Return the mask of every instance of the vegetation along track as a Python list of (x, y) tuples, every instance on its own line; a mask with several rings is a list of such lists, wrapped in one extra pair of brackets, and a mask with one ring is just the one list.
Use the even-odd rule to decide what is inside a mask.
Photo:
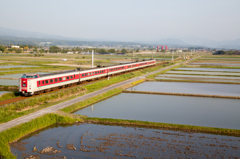
[[(65, 89), (69, 88), (74, 87), (77, 85), (80, 85), (76, 83), (75, 83), (70, 86), (64, 87), (64, 86), (60, 88), (57, 88), (49, 92), (41, 93), (42, 94), (36, 95), (35, 95), (28, 97), (23, 96), (9, 99), (8, 100), (0, 101), (0, 106), (2, 106), (6, 104), (8, 104), (19, 101), (29, 98), (37, 96), (44, 94), (50, 93), (50, 92), (54, 92)], [(103, 77), (101, 78), (96, 79), (89, 81), (84, 81), (80, 84), (82, 85), (83, 85), (94, 82), (104, 79), (107, 79), (107, 77)], [(115, 74), (112, 76), (125, 74), (127, 73), (132, 72), (139, 70), (139, 69), (136, 70), (134, 70), (121, 73), (117, 74)], [(151, 66), (148, 66), (151, 67), (152, 67), (160, 65), (168, 64), (168, 62), (162, 62), (164, 63), (159, 63), (155, 65)], [(140, 69), (149, 68), (147, 67), (143, 67), (145, 68), (140, 68)]]

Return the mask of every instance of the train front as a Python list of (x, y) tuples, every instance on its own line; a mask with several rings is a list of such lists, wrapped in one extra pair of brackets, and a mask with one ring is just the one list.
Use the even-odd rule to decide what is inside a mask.
[(39, 75), (35, 74), (23, 74), (23, 75), (19, 80), (19, 93), (20, 91), (23, 95), (28, 96), (33, 95), (36, 90), (37, 86), (36, 87), (37, 80), (39, 77)]

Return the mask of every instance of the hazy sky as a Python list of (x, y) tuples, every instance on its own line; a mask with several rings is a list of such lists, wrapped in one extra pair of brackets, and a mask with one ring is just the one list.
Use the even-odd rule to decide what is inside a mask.
[(240, 38), (240, 0), (0, 0), (1, 7), (0, 12), (0, 26), (7, 28), (46, 33), (54, 34), (69, 37), (74, 37), (94, 39), (113, 40), (124, 40), (128, 41), (137, 40), (157, 40), (165, 38), (179, 38), (189, 36), (193, 36), (215, 40), (235, 39)]

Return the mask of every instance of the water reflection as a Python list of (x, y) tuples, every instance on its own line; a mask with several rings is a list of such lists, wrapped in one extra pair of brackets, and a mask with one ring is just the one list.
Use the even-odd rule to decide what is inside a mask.
[(214, 98), (192, 97), (161, 95), (134, 94), (129, 93), (123, 93), (100, 102), (96, 103), (92, 111), (91, 106), (81, 109), (73, 114), (77, 114), (86, 115), (90, 117), (110, 118), (119, 119), (124, 119), (137, 120), (148, 121), (164, 123), (169, 123), (191, 125), (214, 127), (225, 128), (240, 129), (240, 120), (239, 111), (240, 113), (239, 100), (237, 99), (226, 99)]

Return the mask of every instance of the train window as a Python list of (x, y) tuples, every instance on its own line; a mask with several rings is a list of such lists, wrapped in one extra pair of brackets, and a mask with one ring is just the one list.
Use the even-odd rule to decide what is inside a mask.
[(58, 79), (56, 77), (55, 82), (58, 82)]
[(98, 72), (99, 74), (99, 71)]
[(70, 76), (71, 79), (73, 79), (73, 76)]
[(44, 84), (44, 81), (42, 81), (42, 84)]
[(38, 81), (39, 86), (40, 85), (40, 81)]
[(46, 84), (48, 84), (50, 82), (47, 80), (45, 80)]
[(62, 78), (59, 78), (59, 81), (62, 81)]
[(67, 80), (69, 80), (69, 77), (67, 77)]
[(93, 74), (94, 76), (94, 71)]
[(84, 77), (84, 74), (82, 74), (82, 77)]
[(75, 75), (74, 73), (74, 77), (75, 79)]
[(85, 77), (86, 76), (89, 74), (85, 73)]
[(50, 79), (50, 83), (53, 83), (53, 79)]

